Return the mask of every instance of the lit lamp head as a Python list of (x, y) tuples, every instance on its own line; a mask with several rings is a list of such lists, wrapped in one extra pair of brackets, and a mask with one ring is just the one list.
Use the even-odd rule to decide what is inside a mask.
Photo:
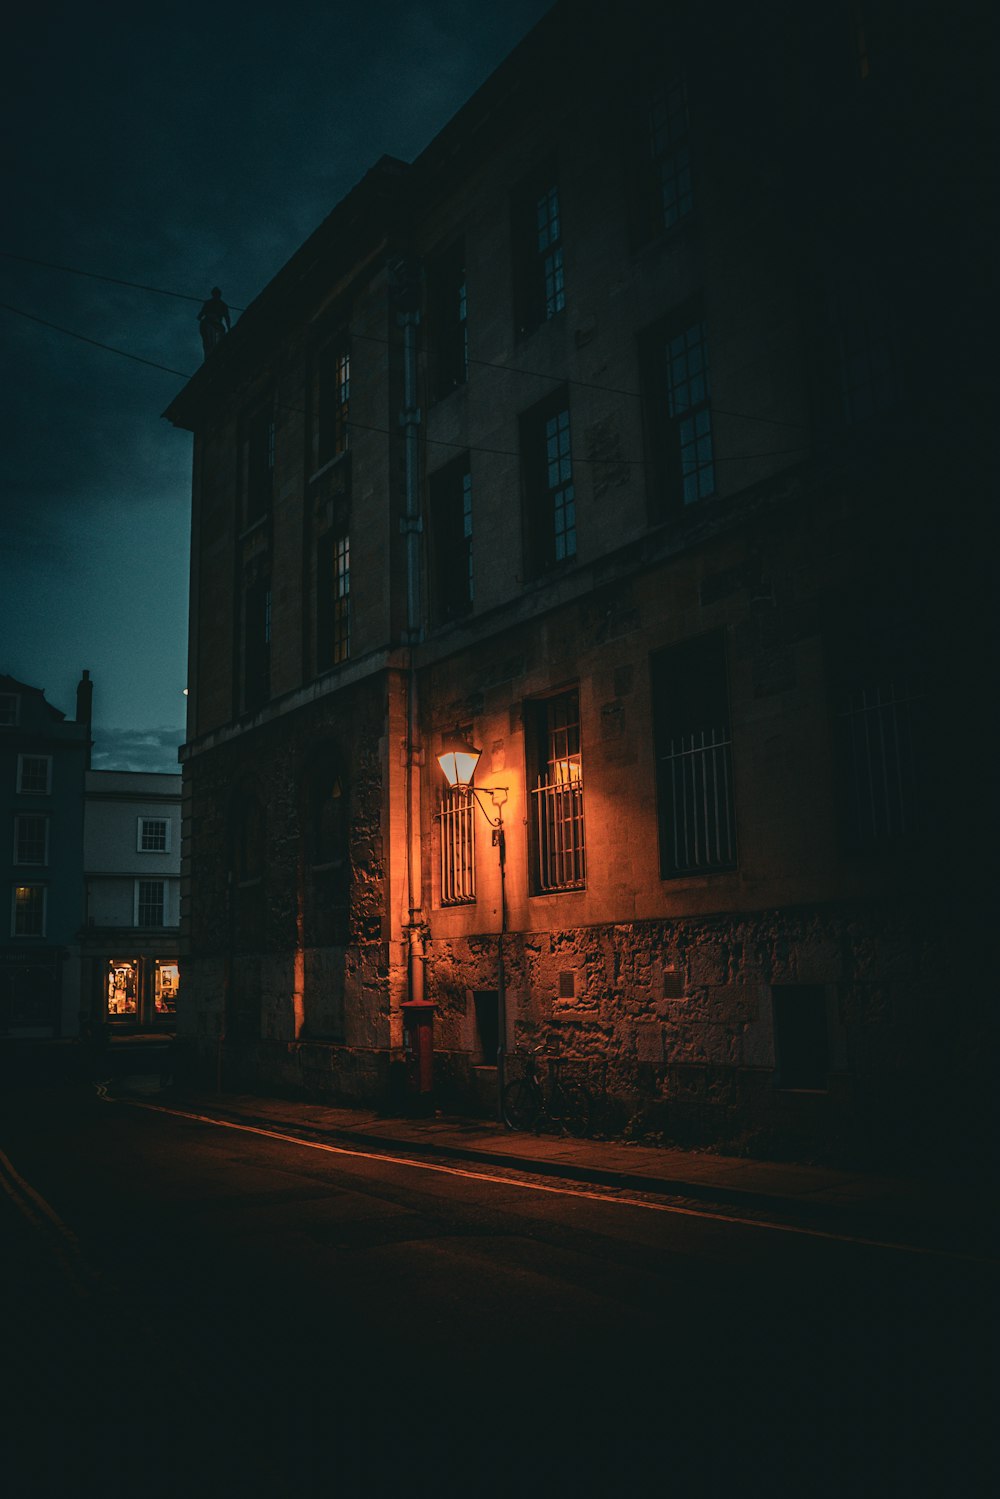
[(470, 788), (482, 750), (473, 747), (456, 731), (443, 736), (443, 748), (437, 758), (450, 788), (454, 790), (464, 791)]

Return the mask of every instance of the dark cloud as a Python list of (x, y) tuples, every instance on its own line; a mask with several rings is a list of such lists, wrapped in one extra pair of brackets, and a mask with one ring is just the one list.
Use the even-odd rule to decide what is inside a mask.
[(103, 729), (95, 726), (91, 766), (96, 770), (119, 770), (153, 772), (179, 772), (178, 749), (184, 738), (182, 731), (173, 728), (135, 729)]
[[(3, 153), (5, 226), (0, 251), (165, 289), (196, 301), (129, 289), (0, 256), (0, 302), (95, 342), (89, 344), (6, 310), (0, 312), (7, 362), (0, 426), (6, 481), (0, 496), (0, 649), (22, 680), (53, 689), (63, 706), (81, 665), (93, 669), (106, 714), (117, 723), (182, 723), (191, 438), (162, 422), (161, 413), (202, 359), (195, 317), (201, 299), (218, 283), (232, 306), (246, 306), (381, 154), (415, 157), (547, 8), (549, 0), (512, 0), (488, 9), (478, 0), (376, 0), (350, 7), (314, 0), (283, 6), (215, 0), (158, 7), (104, 1), (99, 7), (40, 0), (5, 24), (7, 63), (0, 146)], [(180, 372), (172, 375), (94, 346), (96, 342)]]

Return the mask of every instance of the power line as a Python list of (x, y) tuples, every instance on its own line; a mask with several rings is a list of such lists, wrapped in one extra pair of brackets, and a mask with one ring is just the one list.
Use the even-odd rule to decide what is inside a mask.
[[(0, 309), (100, 349), (188, 381), (192, 376), (73, 331), (4, 303), (0, 303)], [(424, 442), (458, 451), (517, 459), (521, 456), (515, 451), (489, 448), (481, 445), (455, 442), (425, 435)], [(625, 466), (644, 468), (650, 466), (646, 459), (630, 459), (618, 454), (595, 458), (572, 454), (572, 463), (611, 467)], [(770, 450), (753, 454), (731, 455), (713, 454), (713, 462), (745, 462), (764, 458), (798, 456), (795, 450)], [(346, 425), (358, 430), (391, 437), (399, 434), (391, 429), (364, 424), (349, 418)], [(277, 402), (278, 409), (300, 416), (307, 416), (302, 409)]]
[[(0, 257), (43, 268), (51, 269), (111, 284), (144, 291), (177, 299), (201, 303), (205, 300), (203, 297), (130, 281), (72, 267), (49, 262), (0, 250)], [(246, 308), (231, 306), (231, 311), (244, 312)]]
[(96, 340), (46, 320), (4, 303), (0, 303), (0, 308), (35, 323), (95, 347), (178, 377), (186, 381), (192, 379), (190, 375)]
[[(531, 370), (497, 361), (486, 360), (468, 356), (468, 364), (532, 378), (544, 379), (552, 382), (640, 400), (645, 399), (641, 392), (610, 386), (596, 382)], [(201, 304), (204, 298), (196, 296), (110, 277), (72, 267), (59, 265), (0, 250), (0, 257), (144, 291)], [(712, 410), (716, 414), (742, 420), (789, 429), (809, 431), (807, 424), (729, 410), (713, 404)], [(351, 338), (374, 343), (384, 347), (391, 347), (390, 339), (349, 329)], [(245, 308), (230, 304), (230, 311), (245, 312)]]

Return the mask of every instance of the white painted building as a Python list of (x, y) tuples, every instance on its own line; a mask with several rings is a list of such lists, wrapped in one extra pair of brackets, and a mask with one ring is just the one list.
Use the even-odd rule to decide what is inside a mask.
[(181, 775), (117, 771), (87, 771), (85, 786), (84, 843), (85, 919), (82, 984), (84, 1011), (94, 1023), (108, 1022), (124, 1028), (173, 1027), (178, 985), (178, 936), (180, 908)]

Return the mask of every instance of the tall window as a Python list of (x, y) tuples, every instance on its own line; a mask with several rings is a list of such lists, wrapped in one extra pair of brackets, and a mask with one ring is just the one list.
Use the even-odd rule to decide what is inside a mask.
[(648, 389), (648, 427), (655, 469), (664, 500), (671, 504), (691, 504), (715, 494), (716, 485), (711, 413), (707, 328), (704, 319), (690, 312), (662, 326), (648, 339), (644, 362)]
[(731, 736), (724, 646), (722, 634), (710, 634), (653, 655), (651, 670), (657, 777), (661, 877), (668, 878), (735, 867), (737, 861), (731, 756)]
[(317, 667), (322, 671), (346, 661), (350, 654), (350, 547), (348, 534), (329, 531), (320, 537), (317, 546)]
[(533, 894), (583, 888), (586, 876), (582, 760), (578, 693), (574, 689), (544, 701), (526, 704), (526, 747), (532, 808), (529, 829)]
[(140, 978), (140, 965), (138, 959), (108, 959), (106, 976), (107, 988), (107, 1013), (110, 1019), (138, 1016)]
[(43, 885), (21, 885), (14, 888), (11, 932), (15, 937), (45, 936), (46, 927), (46, 911), (47, 891)]
[(17, 790), (20, 794), (31, 795), (49, 795), (52, 784), (52, 756), (23, 754), (18, 756)]
[(261, 706), (270, 698), (271, 608), (272, 602), (270, 577), (260, 576), (246, 588), (244, 598), (244, 710), (251, 713)]
[(441, 903), (447, 905), (474, 903), (476, 899), (475, 870), (475, 804), (471, 793), (449, 788), (442, 796), (440, 811)]
[(135, 884), (135, 922), (138, 927), (162, 927), (165, 923), (165, 882), (161, 880), (137, 880)]
[(464, 455), (429, 478), (433, 592), (436, 612), (441, 620), (457, 619), (469, 613), (474, 597), (472, 536), (473, 528), (471, 475), (468, 455)]
[(636, 214), (636, 238), (641, 243), (670, 228), (693, 210), (693, 199), (689, 121), (685, 83), (681, 74), (675, 74), (654, 87), (647, 96), (643, 115), (640, 151), (641, 166), (638, 174)]
[(924, 742), (922, 685), (916, 671), (925, 655), (921, 622), (904, 602), (887, 598), (879, 602), (843, 601), (841, 621), (829, 649), (835, 715), (841, 820), (847, 846), (857, 850), (886, 846), (919, 832), (921, 821), (921, 752)]
[(525, 414), (521, 420), (521, 446), (525, 511), (526, 560), (528, 571), (536, 574), (574, 557), (577, 549), (575, 494), (572, 465), (570, 418), (564, 391)]
[(469, 360), (468, 355), (467, 294), (464, 240), (460, 239), (432, 262), (428, 275), (428, 320), (431, 384), (434, 399), (440, 399), (468, 379)]
[(156, 959), (154, 975), (154, 1009), (157, 1015), (175, 1014), (176, 1010), (176, 1003), (179, 986), (179, 966), (176, 960), (164, 960)]
[(0, 692), (0, 727), (18, 725), (20, 698), (17, 693)]
[(46, 865), (48, 861), (49, 820), (47, 816), (31, 814), (15, 815), (14, 862), (20, 865)]
[(518, 333), (524, 336), (565, 308), (565, 282), (560, 197), (554, 167), (549, 166), (524, 184), (514, 198), (512, 222), (514, 266), (515, 320)]
[(900, 400), (900, 385), (888, 304), (870, 288), (843, 284), (831, 299), (831, 339), (838, 367), (841, 416), (846, 425), (858, 425), (892, 409)]
[(345, 335), (324, 346), (319, 352), (316, 369), (315, 412), (316, 445), (315, 456), (316, 467), (320, 467), (346, 451), (349, 444), (349, 428), (351, 361), (349, 344)]
[(251, 526), (269, 512), (272, 502), (275, 459), (275, 426), (273, 401), (269, 400), (255, 409), (245, 421), (242, 448), (242, 469), (245, 525)]
[(137, 851), (144, 852), (164, 853), (170, 851), (170, 827), (169, 820), (165, 818), (138, 817), (137, 822)]

